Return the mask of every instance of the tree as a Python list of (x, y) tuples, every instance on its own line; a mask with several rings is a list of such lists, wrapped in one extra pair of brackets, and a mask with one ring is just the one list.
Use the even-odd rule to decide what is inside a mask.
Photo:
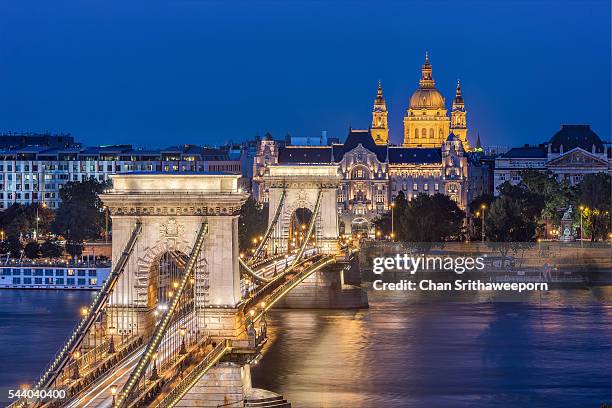
[(534, 240), (536, 227), (536, 223), (525, 213), (521, 202), (504, 195), (492, 203), (490, 208), (485, 217), (485, 232), (489, 242), (489, 246), (499, 251), (504, 261), (510, 250), (516, 251), (522, 247), (523, 243)]
[(536, 222), (540, 219), (542, 210), (545, 206), (544, 197), (537, 193), (532, 192), (525, 184), (521, 183), (517, 185), (513, 185), (507, 181), (498, 187), (501, 196), (504, 196), (518, 203), (522, 208), (523, 216), (528, 220)]
[(23, 249), (23, 245), (22, 245), (20, 240), (17, 236), (13, 235), (11, 235), (5, 240), (6, 248), (6, 252), (9, 253), (11, 258), (20, 258), (21, 256), (21, 252)]
[(405, 211), (400, 217), (400, 231), (404, 241), (424, 244), (422, 249), (427, 250), (431, 248), (433, 243), (441, 243), (446, 241), (459, 239), (462, 231), (462, 227), (465, 214), (449, 196), (439, 194), (435, 194), (431, 196), (426, 194), (419, 194), (413, 200), (409, 202)]
[(58, 210), (54, 221), (52, 225), (52, 229), (56, 234), (61, 235), (67, 240), (66, 249), (72, 256), (81, 255), (83, 241), (87, 239), (95, 239), (99, 238), (104, 225), (104, 217), (103, 206), (99, 196), (108, 185), (91, 178), (82, 182), (67, 182), (60, 191), (60, 197), (62, 201)]
[[(577, 187), (577, 198), (579, 209), (576, 213), (576, 219), (578, 223), (580, 219), (580, 211), (582, 211), (583, 221), (583, 227), (585, 230), (585, 237), (590, 235), (591, 241), (595, 241), (599, 239), (606, 239), (610, 229), (610, 219), (612, 195), (612, 187), (610, 174), (606, 173), (587, 174)], [(581, 205), (584, 209), (580, 210)]]
[(26, 244), (24, 248), (24, 254), (27, 258), (31, 259), (35, 259), (40, 257), (40, 247), (38, 243), (34, 241), (31, 241)]
[(254, 237), (258, 237), (264, 234), (267, 228), (268, 222), (268, 206), (257, 203), (251, 195), (242, 207), (240, 213), (238, 223), (239, 247), (241, 251), (245, 251), (249, 246), (253, 245), (252, 241)]
[(14, 204), (1, 213), (0, 218), (0, 225), (7, 235), (24, 236), (32, 236), (37, 227), (39, 236), (49, 232), (51, 223), (54, 217), (54, 211), (45, 206), (36, 203), (29, 205)]
[(543, 172), (532, 169), (521, 171), (521, 185), (532, 195), (540, 196), (543, 202), (543, 206), (540, 213), (540, 218), (543, 220), (547, 219), (558, 225), (564, 212), (570, 204), (572, 197), (572, 191), (568, 182), (564, 180), (560, 182), (557, 180), (553, 173), (549, 171)]
[(469, 232), (471, 234), (471, 238), (478, 239), (482, 236), (482, 224), (483, 226), (482, 216), (483, 204), (487, 210), (496, 199), (493, 195), (489, 194), (485, 194), (475, 198), (475, 199), (468, 204), (468, 209), (470, 213), (473, 216), (471, 228)]
[(375, 218), (372, 222), (375, 228), (376, 233), (380, 232), (382, 236), (389, 236), (391, 232), (391, 212), (385, 212)]
[(408, 206), (408, 202), (405, 197), (404, 193), (401, 190), (394, 199), (392, 203), (392, 210), (393, 214), (391, 217), (393, 221), (393, 230), (397, 237), (398, 241), (407, 241), (407, 237), (403, 228), (402, 227), (402, 223), (401, 221), (407, 210)]
[(55, 242), (47, 240), (40, 246), (41, 256), (45, 258), (58, 258), (62, 256), (63, 250), (61, 246)]

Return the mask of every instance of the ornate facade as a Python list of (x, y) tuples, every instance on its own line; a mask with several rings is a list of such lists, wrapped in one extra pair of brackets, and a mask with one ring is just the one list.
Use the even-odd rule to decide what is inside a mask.
[(411, 96), (408, 109), (404, 118), (404, 129), (403, 146), (408, 147), (438, 147), (442, 145), (452, 129), (455, 134), (462, 142), (465, 148), (469, 150), (469, 144), (467, 140), (467, 132), (466, 111), (460, 87), (458, 82), (455, 98), (453, 102), (451, 118), (449, 118), (445, 104), (445, 99), (436, 88), (428, 55), (426, 54), (425, 62), (422, 66), (421, 75), (418, 88)]
[[(341, 223), (341, 233), (371, 231), (371, 220), (389, 210), (391, 201), (401, 191), (409, 201), (419, 194), (445, 194), (455, 201), (462, 209), (466, 209), (468, 203), (477, 196), (488, 192), (488, 167), (479, 161), (480, 154), (466, 151), (461, 140), (451, 133), (441, 146), (436, 148), (414, 148), (376, 144), (370, 130), (362, 130), (350, 129), (345, 143), (314, 147), (298, 146), (277, 146), (269, 151), (278, 151), (278, 156), (268, 160), (271, 165), (255, 165), (255, 174), (261, 174), (262, 178), (253, 181), (256, 198), (262, 202), (267, 200), (271, 186), (266, 185), (265, 176), (278, 165), (304, 165), (337, 164), (341, 178), (337, 198), (338, 217)], [(256, 163), (263, 163), (266, 161), (256, 159)]]
[(553, 135), (549, 141), (536, 146), (525, 146), (512, 149), (495, 159), (494, 184), (494, 194), (499, 194), (499, 186), (507, 181), (513, 184), (518, 184), (521, 180), (520, 172), (529, 169), (541, 171), (551, 171), (559, 181), (564, 180), (573, 185), (580, 183), (586, 174), (605, 172), (612, 173), (612, 144), (608, 142), (603, 142), (596, 133), (591, 130), (589, 125), (562, 125), (561, 129)]
[(381, 83), (379, 81), (377, 93), (372, 112), (372, 122), (371, 129), (374, 140), (377, 145), (387, 145), (389, 139), (388, 118), (388, 114), (385, 100), (383, 96)]

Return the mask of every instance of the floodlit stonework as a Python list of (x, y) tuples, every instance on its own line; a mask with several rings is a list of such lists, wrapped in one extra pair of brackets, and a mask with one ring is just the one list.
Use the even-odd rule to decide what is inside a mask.
[[(137, 314), (140, 327), (117, 328), (121, 330), (131, 330), (144, 331), (154, 320), (154, 310), (157, 304), (156, 272), (162, 255), (174, 250), (186, 255), (191, 253), (198, 232), (203, 223), (207, 224), (208, 232), (198, 259), (195, 275), (196, 307), (207, 308), (206, 319), (215, 319), (215, 308), (233, 309), (241, 300), (238, 258), (237, 222), (240, 209), (247, 197), (238, 187), (239, 175), (191, 174), (128, 174), (113, 176), (114, 188), (100, 197), (110, 210), (113, 222), (113, 234), (112, 247), (113, 259), (118, 259), (137, 221), (142, 222), (142, 231), (124, 272), (118, 282), (111, 299), (111, 305), (116, 313), (127, 318), (118, 320), (131, 321), (127, 317), (131, 312)], [(222, 317), (216, 316), (215, 325), (224, 330), (234, 330), (234, 322), (225, 322)]]

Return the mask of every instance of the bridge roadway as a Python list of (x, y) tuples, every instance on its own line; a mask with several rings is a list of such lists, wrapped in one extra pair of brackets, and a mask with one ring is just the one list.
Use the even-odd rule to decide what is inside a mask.
[[(138, 362), (147, 344), (140, 347), (125, 360), (121, 361), (117, 367), (110, 373), (92, 384), (84, 391), (84, 394), (73, 400), (65, 406), (66, 408), (97, 407), (112, 407), (112, 397), (110, 391), (110, 386), (115, 385), (119, 391), (128, 379), (131, 372)], [(188, 326), (194, 319), (194, 313), (185, 316), (174, 323), (170, 329), (170, 335), (165, 337), (160, 347), (170, 341), (180, 342), (179, 335), (179, 328), (182, 326)], [(158, 357), (157, 363), (159, 367), (170, 357), (170, 353), (161, 353)]]
[[(129, 378), (130, 374), (137, 364), (142, 354), (146, 347), (146, 343), (136, 350), (128, 357), (120, 362), (109, 374), (103, 376), (92, 384), (77, 397), (69, 402), (65, 408), (108, 407), (112, 407), (112, 397), (110, 391), (111, 386), (115, 385), (120, 391)], [(291, 265), (296, 256), (293, 254), (272, 261), (260, 263), (257, 272), (263, 277), (272, 279), (275, 275), (275, 269), (277, 274), (283, 272), (286, 266)], [(176, 341), (179, 334), (179, 327), (189, 325), (194, 318), (193, 313), (174, 323), (172, 328), (170, 329), (172, 334), (166, 337), (163, 344), (170, 341)], [(316, 254), (316, 249), (310, 249), (304, 252), (304, 260)], [(169, 355), (158, 355), (157, 365), (160, 366), (166, 361)]]

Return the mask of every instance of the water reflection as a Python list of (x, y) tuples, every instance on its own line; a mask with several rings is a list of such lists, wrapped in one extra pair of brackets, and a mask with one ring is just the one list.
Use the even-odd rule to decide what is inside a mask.
[(371, 307), (368, 311), (274, 311), (268, 318), (271, 330), (271, 343), (264, 358), (253, 370), (253, 385), (282, 393), (297, 407), (476, 407), (529, 406), (548, 407), (597, 405), (611, 398), (612, 369), (608, 363), (612, 355), (612, 333), (607, 328), (612, 322), (611, 306), (612, 288), (599, 288), (592, 291), (582, 290), (558, 291), (523, 298), (521, 302), (492, 302), (484, 296), (468, 301), (427, 301), (410, 298), (404, 293), (370, 293)]
[[(596, 288), (592, 290), (556, 290), (543, 295), (535, 294), (513, 303), (484, 294), (442, 302), (443, 297), (407, 297), (406, 293), (370, 293), (371, 308), (364, 311), (275, 310), (268, 317), (270, 339), (264, 358), (253, 370), (253, 385), (281, 392), (296, 407), (437, 407), (569, 407), (596, 406), (611, 399), (612, 368), (609, 363), (612, 357), (612, 288)], [(89, 292), (3, 290), (0, 294), (0, 391), (13, 388), (36, 377), (66, 338), (78, 320), (80, 307), (89, 303), (93, 294)]]

